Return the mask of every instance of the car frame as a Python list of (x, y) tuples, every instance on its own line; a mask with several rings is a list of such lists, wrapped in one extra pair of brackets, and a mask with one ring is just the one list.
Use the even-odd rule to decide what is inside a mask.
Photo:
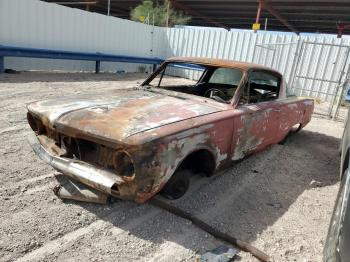
[[(103, 94), (94, 98), (84, 96), (77, 98), (62, 98), (57, 100), (39, 101), (28, 105), (28, 121), (34, 132), (29, 139), (34, 151), (44, 160), (56, 169), (89, 186), (116, 197), (141, 203), (146, 201), (159, 192), (168, 197), (175, 199), (181, 197), (186, 191), (189, 185), (189, 177), (193, 174), (203, 174), (209, 176), (218, 171), (226, 168), (248, 155), (262, 150), (268, 146), (282, 141), (292, 132), (298, 131), (310, 121), (314, 106), (312, 99), (287, 96), (285, 80), (280, 73), (272, 69), (258, 65), (219, 59), (175, 57), (167, 60), (137, 88), (116, 91), (112, 94)], [(205, 68), (204, 74), (193, 87), (207, 88), (196, 94), (150, 86), (151, 81), (171, 64), (179, 64), (188, 68), (199, 66)], [(210, 92), (208, 98), (198, 93), (210, 90), (210, 86), (223, 87), (217, 83), (208, 83), (217, 68), (236, 69), (243, 73), (238, 85), (232, 85), (233, 95), (227, 102)], [(258, 82), (260, 76), (270, 75), (272, 85)], [(231, 87), (220, 90), (227, 93)]]

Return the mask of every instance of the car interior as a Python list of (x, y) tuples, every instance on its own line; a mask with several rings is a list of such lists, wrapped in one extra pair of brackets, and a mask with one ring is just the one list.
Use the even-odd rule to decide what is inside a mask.
[(262, 71), (250, 71), (249, 74), (248, 81), (245, 85), (244, 90), (239, 102), (240, 105), (247, 104), (251, 104), (269, 101), (277, 99), (279, 95), (280, 85), (281, 81), (280, 77), (274, 75), (268, 72)]
[[(237, 89), (240, 85), (243, 77), (243, 71), (238, 68), (232, 68), (192, 65), (188, 64), (179, 68), (176, 63), (169, 63), (151, 80), (143, 85), (155, 87), (209, 98), (222, 103), (230, 103)], [(253, 71), (249, 73), (249, 81), (245, 84), (244, 91), (239, 102), (240, 105), (268, 101), (276, 99), (279, 93), (280, 78), (274, 75), (264, 71)], [(199, 80), (188, 80), (192, 77)]]

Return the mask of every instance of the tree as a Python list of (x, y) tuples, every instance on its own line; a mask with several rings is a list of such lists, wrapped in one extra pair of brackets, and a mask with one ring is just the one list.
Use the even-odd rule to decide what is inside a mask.
[(144, 0), (141, 4), (135, 7), (131, 12), (130, 17), (131, 15), (131, 20), (135, 21), (139, 21), (144, 22), (147, 18), (151, 25), (153, 22), (153, 18), (154, 16), (154, 25), (159, 26), (163, 26), (184, 25), (190, 21), (191, 17), (187, 15), (180, 11), (177, 11), (172, 8), (169, 0), (165, 0), (161, 5), (158, 1), (153, 3), (153, 0)]

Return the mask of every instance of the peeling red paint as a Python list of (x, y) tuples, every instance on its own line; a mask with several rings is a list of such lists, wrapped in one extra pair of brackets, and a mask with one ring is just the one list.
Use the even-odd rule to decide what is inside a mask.
[[(227, 167), (247, 155), (261, 150), (284, 139), (293, 126), (299, 124), (303, 127), (310, 121), (313, 110), (313, 100), (285, 96), (285, 87), (282, 81), (279, 96), (276, 100), (252, 104), (238, 105), (239, 98), (244, 81), (242, 81), (229, 104), (220, 103), (203, 97), (166, 90), (148, 90), (142, 87), (129, 90), (118, 90), (109, 94), (102, 94), (92, 98), (87, 96), (35, 102), (28, 106), (30, 124), (40, 138), (47, 136), (47, 141), (40, 139), (42, 146), (51, 148), (50, 152), (57, 156), (76, 157), (91, 164), (115, 171), (115, 164), (124, 165), (120, 170), (128, 170), (133, 173), (128, 175), (116, 173), (119, 182), (117, 190), (118, 197), (144, 203), (161, 189), (186, 157), (197, 150), (205, 150), (213, 157), (215, 164), (215, 171)], [(251, 69), (270, 70), (263, 67), (245, 63), (235, 63), (231, 61), (193, 58), (174, 58), (168, 61), (179, 61), (204, 65), (240, 68), (246, 76)], [(116, 152), (126, 151), (128, 157), (119, 161), (114, 160)]]

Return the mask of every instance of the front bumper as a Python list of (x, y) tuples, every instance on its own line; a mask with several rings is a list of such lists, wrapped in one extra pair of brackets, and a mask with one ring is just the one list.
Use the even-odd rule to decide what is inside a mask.
[(121, 176), (115, 173), (103, 168), (97, 167), (83, 161), (57, 156), (51, 153), (42, 145), (37, 137), (34, 132), (28, 137), (28, 141), (32, 148), (35, 153), (43, 160), (57, 170), (81, 182), (82, 183), (98, 190), (116, 197), (120, 197), (119, 186), (125, 182)]

